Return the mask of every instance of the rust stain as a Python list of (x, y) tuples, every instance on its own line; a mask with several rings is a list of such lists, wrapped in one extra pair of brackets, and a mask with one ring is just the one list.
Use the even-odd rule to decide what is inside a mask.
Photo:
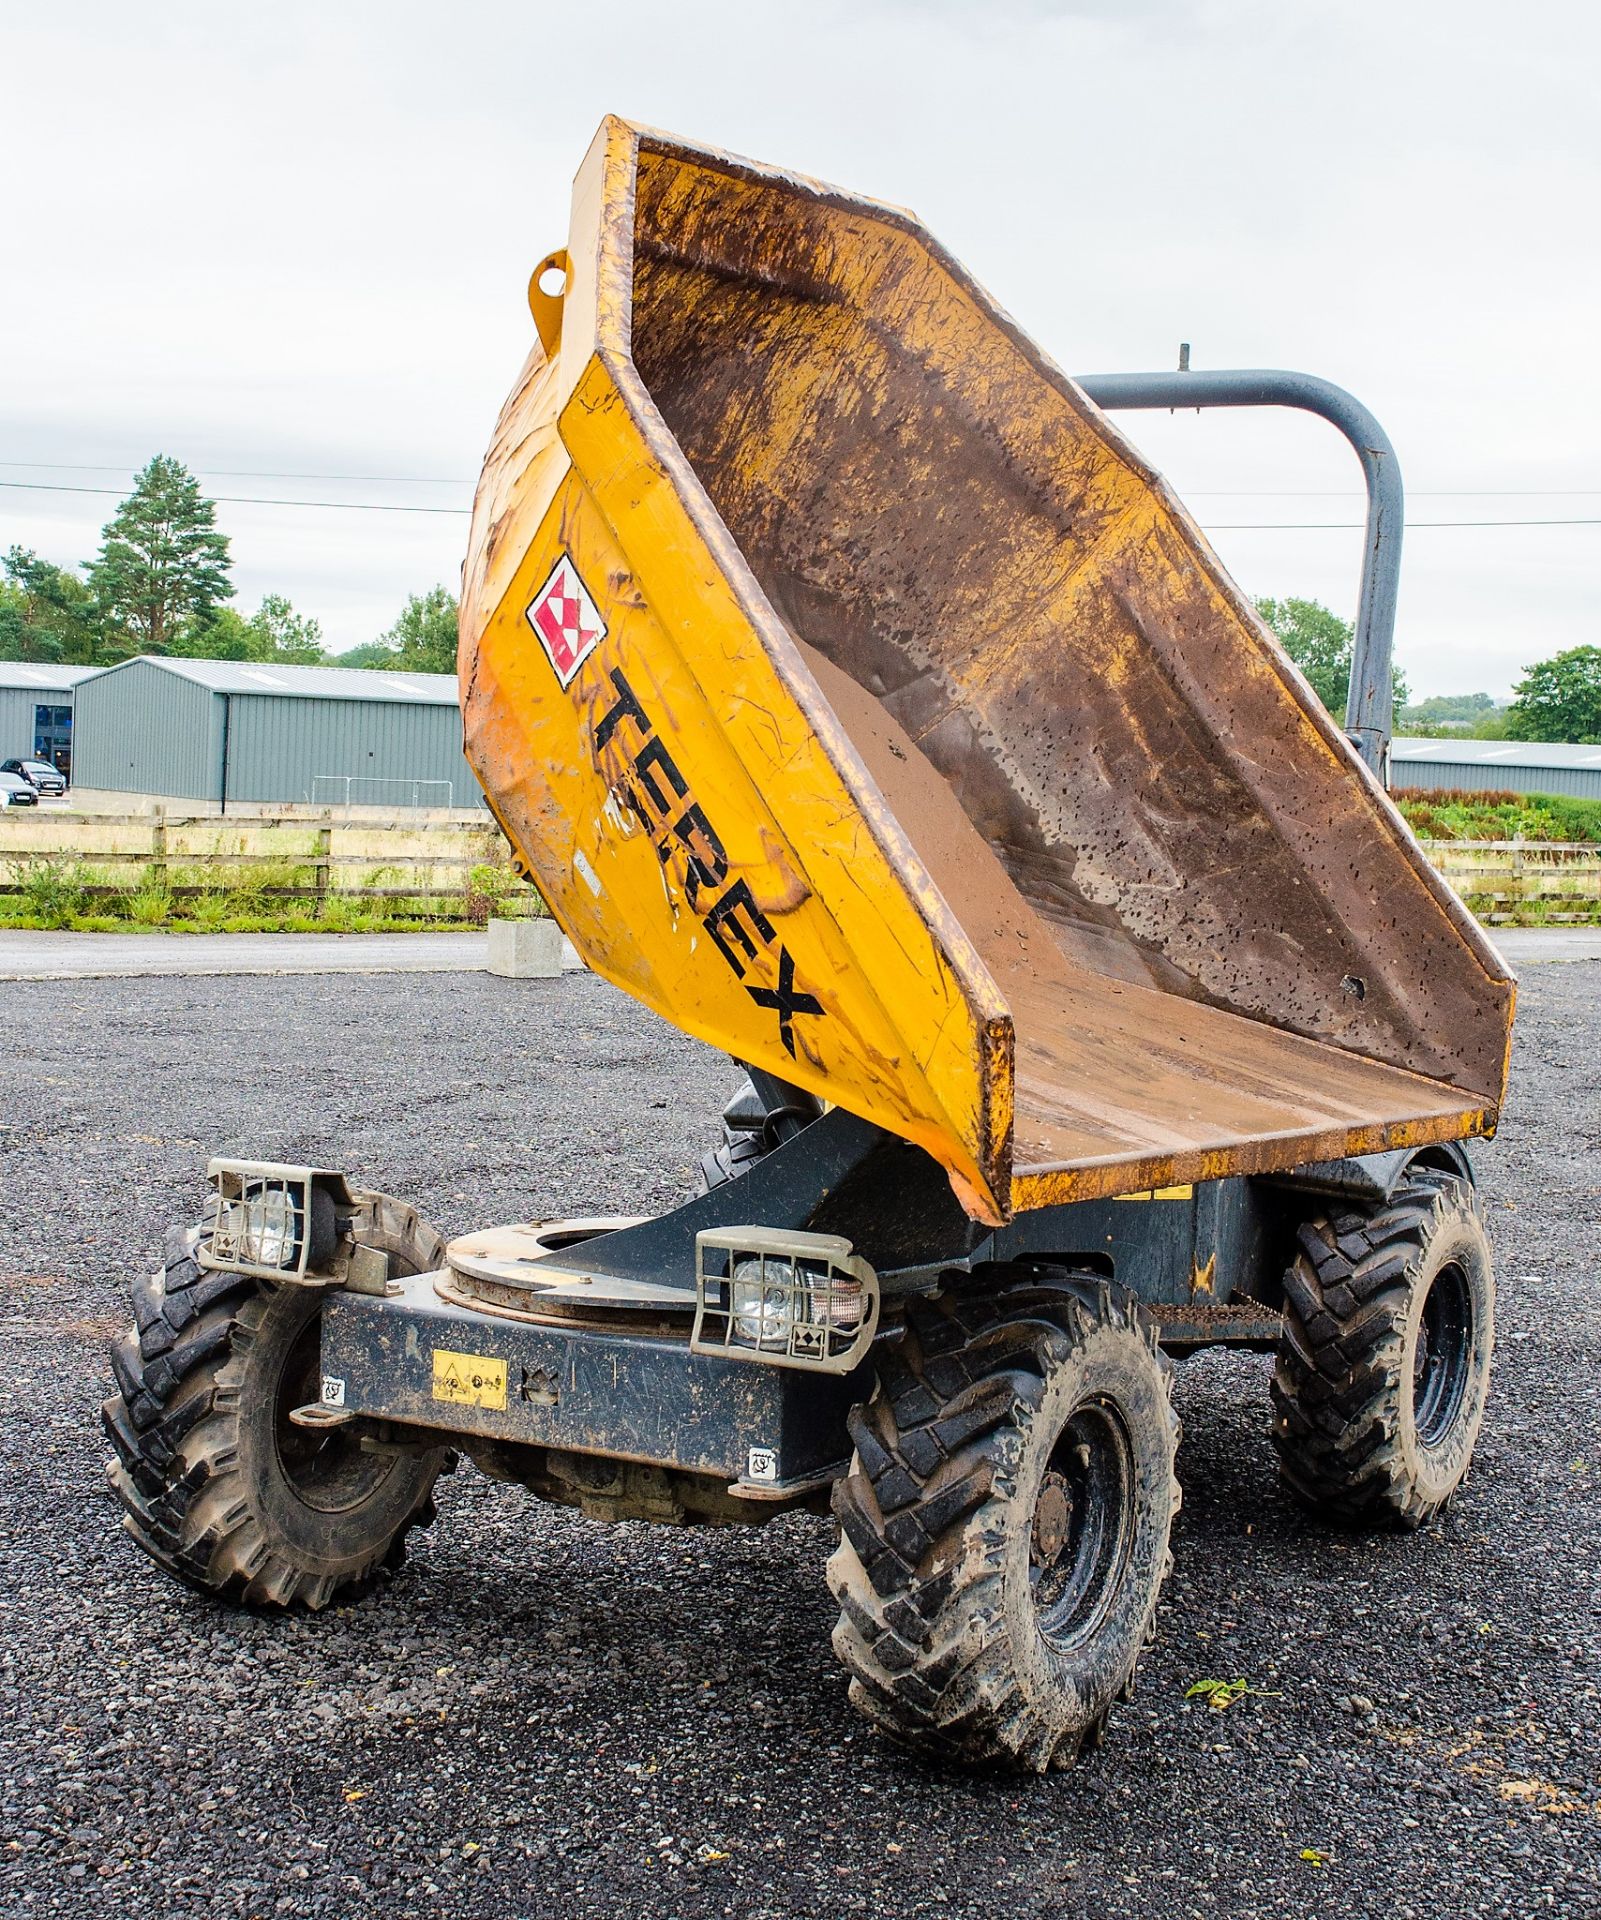
[[(486, 462), (464, 581), (462, 667), (468, 753), (521, 857), (590, 964), (685, 1029), (928, 1147), (974, 1217), (1492, 1131), (1504, 1087), (1513, 986), (1164, 485), (908, 214), (609, 119), (576, 183), (563, 310), (521, 372)], [(694, 865), (671, 834), (630, 829), (626, 767), (593, 744), (617, 671), (640, 696), (689, 798), (700, 805), (773, 938), (728, 969), (694, 909)], [(607, 634), (562, 686), (529, 632), (527, 600), (564, 552), (596, 598)]]

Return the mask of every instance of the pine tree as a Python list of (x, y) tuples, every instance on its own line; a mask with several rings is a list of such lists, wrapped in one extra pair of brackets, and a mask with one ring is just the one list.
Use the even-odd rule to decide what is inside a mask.
[(202, 496), (197, 481), (178, 460), (158, 454), (136, 478), (133, 489), (104, 530), (101, 552), (91, 565), (89, 580), (108, 627), (124, 638), (126, 651), (166, 653), (180, 643), (186, 627), (204, 627), (221, 602), (233, 596), (228, 539), (216, 529), (214, 503)]

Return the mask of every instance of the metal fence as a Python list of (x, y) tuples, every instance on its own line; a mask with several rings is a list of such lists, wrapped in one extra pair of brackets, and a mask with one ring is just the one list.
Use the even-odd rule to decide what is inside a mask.
[[(397, 805), (449, 809), (454, 805), (454, 783), (444, 779), (413, 779), (320, 774), (313, 777), (307, 799), (312, 805), (345, 806), (367, 805), (380, 806)], [(423, 798), (424, 793), (432, 793), (435, 797)]]

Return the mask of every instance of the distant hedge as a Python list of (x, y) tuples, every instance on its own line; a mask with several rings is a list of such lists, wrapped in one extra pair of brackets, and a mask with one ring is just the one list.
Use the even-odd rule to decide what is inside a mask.
[(1522, 794), (1506, 790), (1473, 790), (1449, 788), (1398, 788), (1391, 794), (1407, 822), (1421, 838), (1440, 840), (1511, 840), (1519, 837), (1531, 841), (1601, 842), (1601, 800), (1561, 795)]

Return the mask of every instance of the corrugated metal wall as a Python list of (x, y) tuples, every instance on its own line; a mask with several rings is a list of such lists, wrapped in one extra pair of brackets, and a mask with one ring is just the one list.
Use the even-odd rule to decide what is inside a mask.
[(85, 682), (77, 694), (74, 781), (84, 788), (214, 802), (222, 799), (225, 720), (228, 801), (457, 807), (483, 804), (481, 793), (463, 756), (460, 709), (452, 702), (338, 699), (249, 691), (218, 692), (179, 672), (136, 659)]
[(463, 757), (461, 712), (454, 704), (329, 699), (234, 692), (230, 727), (229, 792), (230, 800), (338, 803), (345, 798), (344, 781), (351, 781), (347, 797), (356, 804), (439, 806), (480, 805), (483, 796)]
[(50, 688), (42, 685), (37, 687), (0, 687), (0, 759), (33, 757), (35, 749), (35, 711), (38, 706), (73, 708), (75, 697), (72, 688)]
[(1521, 794), (1542, 793), (1601, 799), (1601, 768), (1535, 767), (1485, 761), (1457, 762), (1433, 759), (1406, 761), (1397, 757), (1392, 748), (1391, 783), (1393, 788), (1450, 789), (1477, 791), (1503, 790)]
[(0, 759), (32, 756), (34, 735), (34, 711), (37, 704), (71, 704), (72, 695), (49, 693), (42, 689), (37, 690), (0, 687)]
[(74, 730), (74, 785), (87, 788), (214, 802), (220, 795), (223, 699), (201, 684), (141, 660), (133, 660), (84, 682), (77, 691)]

